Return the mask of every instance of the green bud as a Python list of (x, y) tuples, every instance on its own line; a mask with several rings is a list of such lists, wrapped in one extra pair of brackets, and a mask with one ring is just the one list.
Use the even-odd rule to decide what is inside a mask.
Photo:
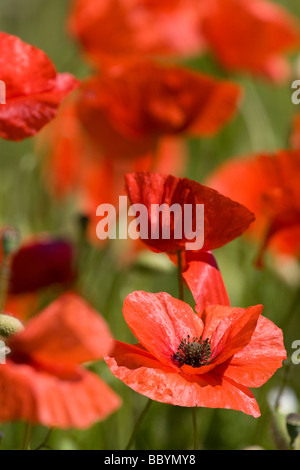
[(19, 246), (20, 240), (20, 235), (18, 231), (16, 229), (8, 227), (3, 230), (2, 229), (1, 235), (2, 247), (4, 255), (8, 256), (9, 255), (17, 250)]
[(9, 315), (4, 314), (0, 314), (0, 339), (6, 339), (15, 334), (23, 330), (24, 328), (21, 322), (16, 318)]
[(287, 430), (289, 434), (291, 441), (291, 445), (293, 445), (296, 439), (300, 433), (300, 414), (296, 413), (290, 413), (286, 418), (286, 422)]

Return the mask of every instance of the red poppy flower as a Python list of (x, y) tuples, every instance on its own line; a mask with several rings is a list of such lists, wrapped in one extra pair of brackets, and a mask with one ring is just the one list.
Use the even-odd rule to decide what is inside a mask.
[(277, 82), (286, 79), (289, 74), (289, 66), (284, 54), (299, 47), (300, 35), (300, 29), (295, 18), (282, 7), (271, 2), (262, 0), (211, 0), (202, 2), (202, 8), (207, 12), (201, 23), (202, 32), (208, 43), (208, 47), (222, 65), (227, 69), (261, 75), (269, 78)]
[(100, 75), (90, 80), (84, 84), (80, 95), (79, 115), (88, 132), (106, 156), (119, 157), (144, 155), (154, 150), (158, 139), (164, 136), (211, 136), (221, 129), (233, 116), (237, 108), (240, 96), (240, 87), (230, 82), (217, 80), (208, 76), (180, 67), (159, 65), (149, 61), (141, 61), (124, 64), (109, 68)]
[(300, 253), (300, 194), (299, 189), (300, 167), (300, 153), (297, 149), (290, 151), (280, 151), (273, 155), (266, 154), (248, 158), (238, 159), (226, 163), (209, 177), (207, 184), (226, 195), (235, 199), (246, 206), (256, 214), (256, 222), (247, 233), (261, 242), (261, 248), (258, 259), (258, 264), (262, 264), (262, 257), (266, 248), (274, 252), (299, 257)]
[(74, 0), (72, 4), (69, 21), (69, 30), (72, 36), (78, 40), (84, 51), (95, 63), (101, 63), (105, 60), (118, 60), (136, 55), (190, 55), (202, 50), (203, 43), (198, 26), (197, 1), (165, 0), (163, 2), (155, 0)]
[(0, 79), (5, 83), (6, 91), (6, 104), (0, 104), (0, 137), (10, 140), (18, 141), (34, 135), (44, 126), (56, 116), (58, 106), (71, 91), (78, 86), (78, 81), (68, 73), (57, 73), (52, 63), (44, 52), (22, 41), (16, 37), (0, 31)]
[(286, 356), (281, 331), (269, 320), (261, 316), (263, 307), (259, 305), (245, 309), (211, 305), (205, 308), (200, 319), (188, 304), (173, 298), (166, 293), (153, 294), (142, 292), (134, 292), (125, 299), (123, 311), (125, 319), (132, 332), (140, 342), (134, 346), (116, 341), (113, 351), (105, 359), (112, 373), (135, 391), (157, 401), (187, 407), (231, 408), (258, 417), (260, 413), (257, 403), (248, 387), (259, 387), (267, 381), (281, 365)]
[[(126, 174), (126, 188), (132, 205), (141, 204), (147, 209), (147, 229), (141, 234), (141, 238), (148, 247), (155, 251), (175, 253), (179, 250), (185, 250), (188, 243), (204, 237), (202, 251), (210, 251), (220, 247), (231, 241), (243, 233), (254, 219), (254, 215), (245, 207), (224, 196), (212, 189), (186, 178), (179, 178), (169, 175), (145, 172)], [(175, 206), (181, 210), (177, 212), (182, 216), (175, 220), (174, 213), (170, 210), (168, 218), (158, 217), (154, 209), (165, 204), (170, 209)], [(186, 210), (185, 205), (189, 205), (192, 210), (187, 219), (191, 230), (196, 234), (192, 237), (193, 233), (186, 233), (183, 227)], [(204, 205), (204, 231), (197, 218), (196, 205)], [(167, 236), (163, 236), (164, 228), (168, 229)], [(199, 248), (191, 248), (191, 251), (199, 251)], [(152, 236), (158, 232), (158, 236)]]
[(87, 303), (75, 294), (64, 294), (31, 320), (23, 331), (12, 336), (7, 343), (11, 352), (6, 359), (6, 363), (0, 367), (0, 422), (21, 420), (50, 427), (63, 428), (85, 428), (97, 421), (104, 419), (120, 406), (120, 399), (99, 377), (80, 365), (84, 363), (100, 359), (109, 352), (112, 343), (111, 335), (105, 322)]

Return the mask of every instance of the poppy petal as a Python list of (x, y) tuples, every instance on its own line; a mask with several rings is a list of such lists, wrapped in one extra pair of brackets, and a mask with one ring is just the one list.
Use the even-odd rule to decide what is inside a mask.
[(131, 2), (120, 0), (107, 0), (99, 2), (92, 0), (73, 0), (68, 24), (71, 35), (78, 40), (85, 53), (98, 65), (109, 60), (121, 60), (135, 55), (176, 56), (196, 54), (203, 49), (202, 38), (199, 32), (197, 9), (198, 3), (193, 1), (185, 2), (178, 0), (165, 0), (161, 2), (146, 1), (142, 0)]
[[(224, 362), (242, 349), (246, 347), (249, 343), (256, 327), (259, 317), (263, 310), (262, 304), (244, 309), (242, 308), (234, 308), (223, 306), (208, 306), (207, 310), (216, 314), (219, 318), (224, 315), (217, 327), (211, 338), (212, 350), (212, 354), (211, 359), (215, 365)], [(221, 309), (221, 314), (217, 312)], [(227, 315), (223, 314), (227, 311)]]
[(10, 347), (15, 354), (20, 353), (26, 353), (43, 362), (71, 364), (78, 364), (101, 358), (108, 352), (112, 344), (112, 338), (108, 327), (104, 319), (81, 298), (76, 294), (68, 293), (61, 296), (47, 307), (38, 315), (32, 318), (25, 328), (19, 335), (15, 335), (11, 340)]
[(220, 272), (218, 268), (217, 263), (212, 253), (206, 252), (201, 252), (197, 253), (186, 251), (185, 254), (186, 264), (182, 274), (185, 281), (192, 293), (196, 303), (195, 309), (200, 315), (207, 305), (230, 305), (229, 298)]
[(94, 374), (88, 371), (77, 371), (77, 378), (72, 380), (63, 380), (59, 378), (45, 373), (41, 374), (29, 365), (8, 363), (0, 369), (0, 422), (23, 420), (35, 424), (41, 424), (48, 427), (67, 428), (87, 428), (97, 421), (105, 418), (120, 406), (120, 398), (103, 382)]
[[(259, 154), (253, 157), (241, 158), (228, 162), (211, 175), (207, 181), (208, 185), (245, 205), (255, 213), (256, 220), (246, 233), (261, 243), (257, 259), (257, 266), (262, 267), (264, 251), (268, 248), (275, 253), (289, 254), (296, 257), (299, 252), (299, 240), (300, 212), (300, 195), (298, 182), (300, 173), (300, 154), (298, 150), (290, 150), (286, 151), (280, 151), (274, 154)], [(237, 180), (240, 182), (239, 186), (235, 185)]]
[(289, 75), (289, 67), (285, 55), (291, 50), (299, 47), (299, 26), (295, 17), (288, 13), (286, 9), (269, 1), (261, 0), (253, 0), (249, 2), (245, 0), (213, 0), (203, 7), (206, 11), (202, 24), (202, 32), (207, 41), (209, 48), (225, 68), (235, 71), (242, 71), (266, 77), (276, 82), (286, 80)]
[(192, 337), (200, 337), (203, 329), (203, 323), (197, 316), (189, 305), (164, 293), (153, 294), (139, 291), (128, 295), (124, 302), (123, 312), (125, 320), (135, 336), (144, 347), (155, 357), (163, 363), (175, 368), (172, 358), (177, 349), (180, 342), (189, 335)]
[(179, 406), (194, 407), (229, 408), (239, 410), (256, 417), (260, 415), (257, 403), (249, 390), (245, 387), (234, 382), (233, 380), (224, 378), (216, 372), (201, 376), (194, 375), (192, 376), (174, 371), (173, 369), (148, 356), (146, 358), (144, 352), (139, 352), (139, 349), (123, 343), (115, 342), (115, 348), (111, 354), (110, 358), (106, 358), (109, 368), (114, 375), (135, 391), (154, 400)]
[(67, 73), (58, 74), (50, 60), (43, 51), (25, 43), (15, 36), (0, 32), (0, 60), (1, 78), (6, 86), (6, 103), (0, 107), (0, 137), (11, 140), (18, 141), (34, 135), (51, 120), (55, 117), (58, 107), (64, 98), (73, 90), (78, 87), (79, 83), (73, 76)]
[(226, 377), (230, 378), (248, 387), (258, 387), (265, 383), (275, 372), (275, 371), (282, 366), (282, 361), (286, 359), (286, 352), (283, 345), (283, 337), (282, 330), (275, 326), (271, 321), (264, 317), (260, 317), (250, 342), (247, 346), (234, 355), (227, 365), (225, 373)]
[[(204, 238), (203, 251), (210, 251), (220, 247), (241, 235), (255, 219), (254, 215), (245, 207), (220, 194), (216, 191), (186, 178), (178, 178), (173, 176), (147, 172), (138, 172), (125, 175), (127, 193), (132, 204), (142, 204), (147, 208), (148, 218), (148, 236), (143, 238), (144, 243), (155, 251), (174, 253), (179, 250), (184, 250), (189, 241), (184, 235), (180, 238), (175, 233), (182, 229), (185, 205), (189, 205), (193, 208), (191, 224), (198, 227), (195, 237), (201, 236), (199, 222), (197, 223), (196, 209), (197, 205), (204, 204)], [(170, 237), (163, 236), (163, 223), (158, 219), (150, 215), (154, 205), (166, 204), (170, 208), (174, 205), (181, 208), (181, 217), (176, 226), (174, 218), (163, 222), (170, 225)], [(158, 224), (160, 239), (154, 239), (151, 229), (155, 229)]]

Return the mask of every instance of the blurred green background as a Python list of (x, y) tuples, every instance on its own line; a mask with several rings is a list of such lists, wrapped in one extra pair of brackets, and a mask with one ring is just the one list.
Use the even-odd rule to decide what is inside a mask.
[[(291, 101), (291, 82), (279, 87), (257, 79), (237, 76), (233, 78), (244, 86), (244, 97), (239, 114), (222, 132), (212, 139), (194, 139), (189, 141), (190, 157), (186, 176), (201, 182), (210, 171), (223, 161), (231, 157), (287, 147), (292, 117), (300, 110)], [(1, 226), (8, 224), (19, 228), (23, 237), (33, 233), (49, 231), (55, 234), (73, 236), (77, 229), (73, 205), (68, 201), (64, 204), (54, 202), (47, 193), (41, 175), (41, 156), (35, 154), (33, 138), (18, 144), (0, 140), (0, 216)], [(135, 342), (122, 316), (122, 302), (128, 293), (138, 289), (153, 292), (165, 291), (177, 296), (176, 272), (164, 256), (149, 254), (151, 261), (141, 259), (130, 267), (120, 267), (111, 251), (102, 251), (92, 246), (86, 246), (82, 257), (81, 284), (82, 293), (107, 320), (116, 339), (128, 342)], [(291, 285), (276, 272), (270, 262), (263, 271), (258, 271), (253, 264), (257, 249), (241, 238), (215, 252), (232, 304), (242, 307), (258, 304), (264, 304), (264, 315), (284, 329), (285, 346), (290, 357), (293, 351), (291, 347), (293, 341), (300, 338), (300, 313), (299, 284)], [(1, 0), (0, 13), (0, 30), (13, 34), (45, 51), (55, 64), (59, 72), (68, 71), (80, 79), (89, 75), (89, 68), (82, 58), (78, 47), (66, 33), (66, 20), (69, 4), (68, 0)], [(273, 387), (281, 385), (286, 370), (285, 366), (266, 384), (258, 390), (253, 390), (262, 412), (261, 418), (256, 419), (232, 410), (198, 409), (200, 444), (203, 449), (241, 449), (251, 445), (259, 445), (267, 449), (276, 449), (272, 416), (267, 400), (268, 393)], [(123, 399), (123, 407), (107, 420), (85, 431), (53, 431), (48, 441), (50, 447), (56, 449), (121, 449), (125, 447), (135, 422), (148, 399), (134, 392), (112, 376), (104, 362), (92, 366)], [(192, 410), (158, 403), (154, 403), (142, 426), (136, 442), (136, 449), (192, 449)], [(24, 423), (0, 424), (0, 431), (3, 435), (0, 449), (19, 448), (24, 430)], [(291, 365), (288, 370), (288, 384), (300, 400), (300, 366)], [(215, 74), (215, 66), (209, 58), (205, 57), (187, 64)], [(32, 448), (37, 447), (47, 433), (47, 429), (36, 427), (33, 433)], [(280, 2), (300, 18), (300, 5), (298, 0)], [(288, 323), (285, 318), (293, 305), (293, 315)], [(294, 79), (299, 78), (294, 67)]]

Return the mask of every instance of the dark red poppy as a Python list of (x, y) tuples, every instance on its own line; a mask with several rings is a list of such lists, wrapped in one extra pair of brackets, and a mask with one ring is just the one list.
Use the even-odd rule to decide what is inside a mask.
[(23, 243), (17, 251), (11, 256), (10, 277), (8, 293), (11, 295), (18, 295), (33, 292), (48, 286), (58, 284), (68, 286), (75, 279), (75, 268), (74, 263), (75, 255), (74, 248), (69, 241), (48, 236), (35, 237)]
[(256, 221), (247, 233), (260, 241), (261, 246), (258, 261), (261, 265), (263, 254), (266, 248), (270, 248), (274, 253), (280, 253), (299, 257), (300, 253), (300, 190), (299, 186), (300, 174), (300, 153), (297, 149), (289, 151), (280, 151), (273, 155), (269, 154), (263, 154), (252, 157), (236, 159), (226, 163), (209, 177), (207, 184), (226, 195), (235, 199), (246, 206), (255, 213)]
[(298, 48), (300, 43), (300, 29), (296, 19), (281, 6), (265, 0), (212, 0), (208, 1), (202, 0), (201, 7), (206, 12), (201, 21), (201, 28), (209, 49), (226, 69), (260, 75), (268, 78), (276, 82), (280, 82), (289, 76), (289, 67), (286, 57), (287, 53)]
[[(140, 234), (143, 241), (149, 248), (155, 251), (171, 253), (186, 249), (186, 244), (202, 237), (203, 244), (200, 248), (205, 252), (221, 247), (242, 234), (254, 219), (254, 215), (245, 207), (222, 195), (216, 191), (186, 178), (179, 178), (169, 175), (145, 172), (126, 174), (126, 188), (132, 205), (141, 204), (145, 207), (147, 214), (147, 230)], [(204, 231), (202, 222), (197, 228), (198, 221), (196, 207), (204, 204)], [(170, 209), (169, 217), (160, 217), (154, 210), (165, 205)], [(191, 231), (196, 233), (194, 239), (191, 233), (187, 233), (183, 228), (185, 215)], [(177, 214), (182, 216), (177, 220), (171, 210), (172, 206), (178, 209)], [(185, 205), (189, 205), (191, 213), (187, 214)], [(190, 251), (199, 251), (199, 249), (190, 247)], [(165, 236), (163, 229), (167, 229)], [(154, 238), (153, 233), (158, 234)]]
[(10, 140), (18, 141), (34, 135), (44, 126), (56, 116), (58, 106), (67, 95), (78, 86), (79, 82), (71, 75), (67, 73), (58, 73), (50, 60), (43, 51), (24, 42), (15, 36), (0, 32), (0, 80), (5, 84), (6, 104), (0, 104), (0, 137)]
[(261, 316), (263, 306), (259, 305), (245, 309), (222, 306), (207, 306), (201, 314), (201, 318), (197, 316), (189, 305), (164, 293), (154, 294), (142, 292), (134, 292), (125, 299), (123, 310), (125, 320), (139, 342), (134, 346), (117, 341), (110, 355), (105, 359), (112, 373), (137, 392), (159, 402), (188, 407), (202, 407), (234, 409), (258, 417), (260, 413), (257, 402), (248, 387), (260, 387), (276, 372), (286, 357), (281, 330), (269, 320)]
[(183, 1), (179, 0), (164, 0), (163, 2), (155, 0), (74, 0), (71, 4), (71, 10), (69, 20), (69, 30), (72, 36), (78, 40), (83, 49), (84, 53), (96, 63), (111, 60), (118, 61), (125, 57), (147, 55), (191, 55), (202, 50), (203, 42), (198, 26), (198, 17), (197, 12), (198, 2), (194, 0)]
[(80, 365), (84, 363), (98, 360), (108, 353), (112, 345), (112, 338), (105, 320), (76, 294), (69, 293), (62, 296), (52, 303), (26, 325), (24, 330), (10, 337), (6, 344), (12, 352), (6, 357), (6, 363), (0, 366), (0, 422), (21, 420), (54, 428), (87, 428), (97, 421), (105, 419), (120, 406), (120, 398), (95, 374)]
[(148, 61), (139, 61), (118, 65), (108, 68), (100, 75), (86, 82), (83, 86), (80, 94), (79, 115), (86, 129), (105, 155), (114, 157), (139, 156), (153, 151), (156, 147), (158, 139), (168, 136), (211, 136), (220, 130), (233, 116), (237, 109), (241, 93), (240, 87), (230, 81), (221, 81), (208, 76), (182, 67), (161, 65)]

